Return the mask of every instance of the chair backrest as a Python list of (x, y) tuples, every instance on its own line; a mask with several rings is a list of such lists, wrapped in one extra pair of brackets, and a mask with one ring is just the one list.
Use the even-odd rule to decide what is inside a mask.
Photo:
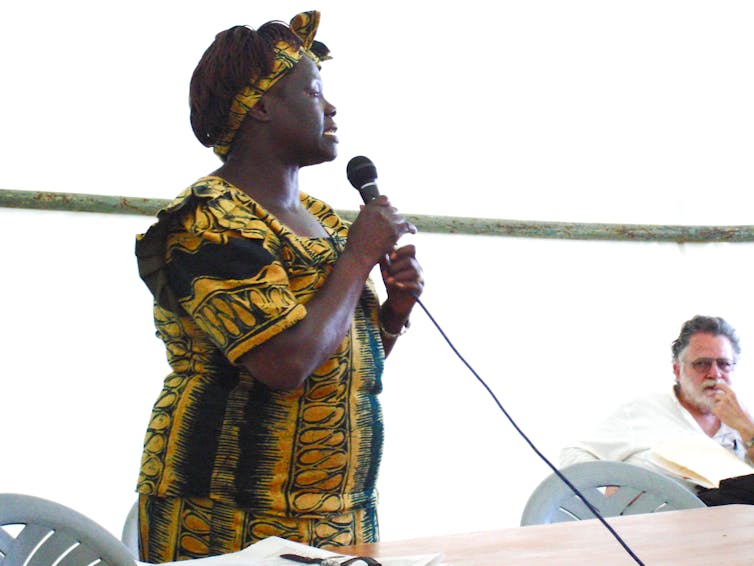
[(131, 507), (126, 517), (121, 535), (121, 541), (128, 549), (134, 559), (138, 559), (139, 555), (138, 554), (138, 499)]
[[(607, 517), (701, 507), (706, 506), (694, 493), (681, 483), (657, 472), (624, 462), (602, 461), (580, 462), (560, 470), (568, 479), (603, 516)], [(553, 473), (543, 480), (532, 493), (524, 509), (521, 520), (521, 526), (595, 518), (595, 516), (569, 486)]]
[(93, 564), (112, 566), (135, 566), (135, 562), (126, 548), (114, 535), (91, 519), (63, 505), (44, 499), (27, 495), (2, 493), (0, 497), (0, 565), (5, 566), (80, 566)]

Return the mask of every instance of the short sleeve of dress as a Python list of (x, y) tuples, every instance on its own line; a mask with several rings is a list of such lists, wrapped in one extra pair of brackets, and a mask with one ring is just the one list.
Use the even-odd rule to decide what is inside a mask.
[(297, 302), (288, 287), (288, 278), (281, 264), (257, 242), (240, 237), (229, 237), (225, 243), (202, 240), (197, 243), (197, 248), (189, 250), (180, 246), (172, 246), (168, 251), (168, 278), (180, 305), (194, 321), (232, 363), (243, 354), (302, 319), (306, 313), (305, 307)]
[(170, 226), (163, 232), (164, 270), (170, 291), (179, 306), (233, 364), (245, 353), (304, 318), (307, 310), (291, 290), (289, 278), (280, 256), (284, 251), (275, 230), (255, 213), (251, 206), (232, 191), (219, 192), (212, 185), (205, 187), (194, 187), (194, 194), (202, 190), (212, 192), (209, 199), (193, 199), (191, 204), (176, 210), (176, 214), (163, 220)]

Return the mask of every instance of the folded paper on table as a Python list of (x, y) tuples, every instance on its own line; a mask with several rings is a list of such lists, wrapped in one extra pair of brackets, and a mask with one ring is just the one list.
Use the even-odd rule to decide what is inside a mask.
[(754, 469), (729, 450), (723, 447), (709, 437), (699, 435), (694, 437), (690, 435), (662, 442), (654, 447), (650, 453), (650, 458), (655, 464), (677, 476), (707, 488), (718, 488), (721, 480), (754, 473)]
[[(281, 557), (282, 554), (296, 554), (302, 556), (314, 558), (340, 558), (344, 560), (351, 557), (277, 537), (269, 537), (240, 551), (222, 555), (185, 561), (162, 563), (163, 566), (295, 566), (299, 563)], [(441, 554), (401, 557), (379, 558), (380, 563), (384, 566), (441, 566)], [(145, 563), (136, 562), (140, 565), (149, 566)]]

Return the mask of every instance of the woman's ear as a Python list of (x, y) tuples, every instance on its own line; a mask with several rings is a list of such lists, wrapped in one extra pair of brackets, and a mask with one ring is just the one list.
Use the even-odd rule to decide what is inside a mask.
[(248, 112), (248, 116), (250, 116), (256, 120), (264, 122), (268, 122), (270, 118), (267, 106), (267, 101), (265, 96), (264, 96), (258, 100), (258, 101)]

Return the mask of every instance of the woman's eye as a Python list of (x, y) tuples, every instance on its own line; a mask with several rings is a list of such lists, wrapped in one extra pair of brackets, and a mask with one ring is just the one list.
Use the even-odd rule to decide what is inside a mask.
[(322, 85), (317, 81), (313, 81), (310, 85), (307, 90), (308, 94), (313, 97), (318, 97), (322, 96)]

